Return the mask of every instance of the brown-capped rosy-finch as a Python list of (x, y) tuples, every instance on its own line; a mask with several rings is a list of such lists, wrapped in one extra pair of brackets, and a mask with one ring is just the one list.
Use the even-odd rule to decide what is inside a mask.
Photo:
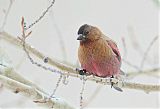
[(79, 35), (77, 39), (78, 40), (80, 41), (80, 45), (78, 51), (78, 57), (81, 64), (81, 67), (91, 74), (101, 77), (110, 77), (116, 75), (117, 75), (120, 73), (121, 59), (120, 53), (116, 44), (113, 40), (106, 36), (96, 27), (86, 24), (85, 24), (81, 26), (78, 31), (78, 35)]

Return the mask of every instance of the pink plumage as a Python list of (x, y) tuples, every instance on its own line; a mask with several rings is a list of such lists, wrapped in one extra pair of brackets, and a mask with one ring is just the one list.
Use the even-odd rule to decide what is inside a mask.
[(98, 28), (90, 25), (84, 24), (79, 28), (78, 32), (79, 38), (78, 36), (77, 40), (80, 40), (80, 45), (78, 51), (78, 57), (81, 64), (81, 67), (91, 74), (101, 77), (108, 77), (112, 76), (117, 75), (120, 73), (121, 59), (121, 57), (117, 46), (115, 42), (108, 37), (103, 34)]

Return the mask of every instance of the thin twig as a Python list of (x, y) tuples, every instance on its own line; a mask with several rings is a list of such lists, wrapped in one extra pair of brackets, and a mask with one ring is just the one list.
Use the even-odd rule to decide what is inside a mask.
[(87, 107), (96, 97), (99, 93), (102, 87), (102, 85), (98, 85), (96, 89), (87, 101), (84, 101), (83, 106), (83, 107)]
[(138, 71), (140, 71), (140, 68), (137, 66), (130, 63), (131, 62), (124, 60), (126, 59), (123, 59), (121, 60), (125, 63), (129, 66), (137, 70)]
[(51, 0), (53, 1), (51, 3), (47, 8), (38, 19), (37, 19), (27, 27), (25, 27), (25, 30), (28, 30), (29, 29), (40, 21), (46, 14), (53, 5), (55, 2), (55, 0)]
[[(27, 52), (26, 44), (25, 39), (26, 41), (26, 37), (27, 39), (30, 35), (32, 31), (31, 31), (27, 33), (25, 32), (28, 30), (25, 29), (24, 18), (22, 17), (21, 25), (22, 31), (22, 36), (17, 38), (22, 42), (23, 51), (24, 50), (28, 58), (32, 64), (42, 68), (42, 69), (52, 71), (50, 72), (55, 72), (61, 74), (62, 74), (61, 71), (59, 71), (55, 69), (49, 68), (51, 67), (47, 67), (42, 64), (39, 63), (35, 61), (34, 60), (30, 55), (28, 50)], [(48, 62), (48, 59), (49, 58), (44, 58), (47, 59), (47, 61), (45, 59), (45, 62)]]
[[(61, 72), (52, 68), (48, 67), (45, 66), (35, 61), (34, 60), (30, 55), (26, 48), (25, 43), (26, 38), (32, 33), (30, 31), (26, 36), (26, 31), (24, 27), (24, 18), (22, 18), (21, 27), (22, 25), (22, 37), (18, 37), (23, 43), (23, 49), (27, 55), (31, 63), (35, 65), (44, 69), (44, 70), (48, 70), (52, 72), (55, 72), (60, 73), (60, 78), (58, 80), (55, 88), (49, 99), (52, 98), (52, 97), (55, 93), (62, 79), (62, 75), (63, 76)], [(45, 58), (45, 62), (47, 63), (48, 62), (48, 58)]]
[(8, 16), (11, 9), (12, 5), (14, 1), (15, 0), (10, 0), (10, 1), (7, 11), (6, 10), (5, 15), (3, 23), (1, 27), (0, 28), (0, 32), (2, 32), (3, 31), (5, 26), (7, 22)]
[(82, 79), (83, 83), (82, 81), (82, 88), (80, 92), (80, 109), (83, 109), (83, 98), (84, 100), (83, 96), (85, 85), (86, 81), (84, 77)]
[(123, 48), (124, 52), (124, 56), (122, 57), (127, 57), (127, 49), (125, 39), (124, 37), (120, 38), (122, 39)]
[(144, 53), (144, 56), (143, 57), (140, 65), (140, 69), (143, 69), (144, 64), (148, 54), (152, 46), (158, 38), (160, 36), (158, 36), (154, 37), (154, 38), (149, 45)]
[(51, 95), (50, 96), (51, 99), (55, 94), (56, 90), (57, 90), (62, 79), (63, 76), (62, 73), (58, 79), (57, 84), (56, 82), (56, 86), (53, 91)]
[(129, 37), (132, 45), (136, 52), (137, 51), (138, 52), (140, 56), (141, 56), (141, 55), (143, 52), (139, 42), (138, 41), (136, 36), (135, 33), (133, 26), (128, 26), (127, 31), (128, 29), (128, 33), (130, 37)]

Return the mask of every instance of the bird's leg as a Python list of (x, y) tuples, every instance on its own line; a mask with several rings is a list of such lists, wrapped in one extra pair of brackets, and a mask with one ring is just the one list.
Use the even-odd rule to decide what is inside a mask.
[(114, 89), (118, 91), (123, 92), (123, 90), (117, 86), (113, 85), (116, 84), (118, 84), (118, 82), (114, 82), (113, 80), (114, 78), (113, 74), (110, 78), (111, 88), (113, 87)]
[(110, 78), (111, 85), (111, 89), (113, 87), (114, 83), (115, 82), (112, 82), (113, 77), (114, 78), (113, 74)]

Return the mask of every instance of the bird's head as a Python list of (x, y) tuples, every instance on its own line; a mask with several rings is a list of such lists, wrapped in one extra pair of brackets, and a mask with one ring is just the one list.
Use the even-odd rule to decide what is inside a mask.
[(81, 26), (78, 31), (78, 36), (77, 40), (80, 40), (80, 42), (94, 41), (100, 38), (102, 33), (101, 32), (99, 29), (93, 26), (86, 24), (85, 24)]

